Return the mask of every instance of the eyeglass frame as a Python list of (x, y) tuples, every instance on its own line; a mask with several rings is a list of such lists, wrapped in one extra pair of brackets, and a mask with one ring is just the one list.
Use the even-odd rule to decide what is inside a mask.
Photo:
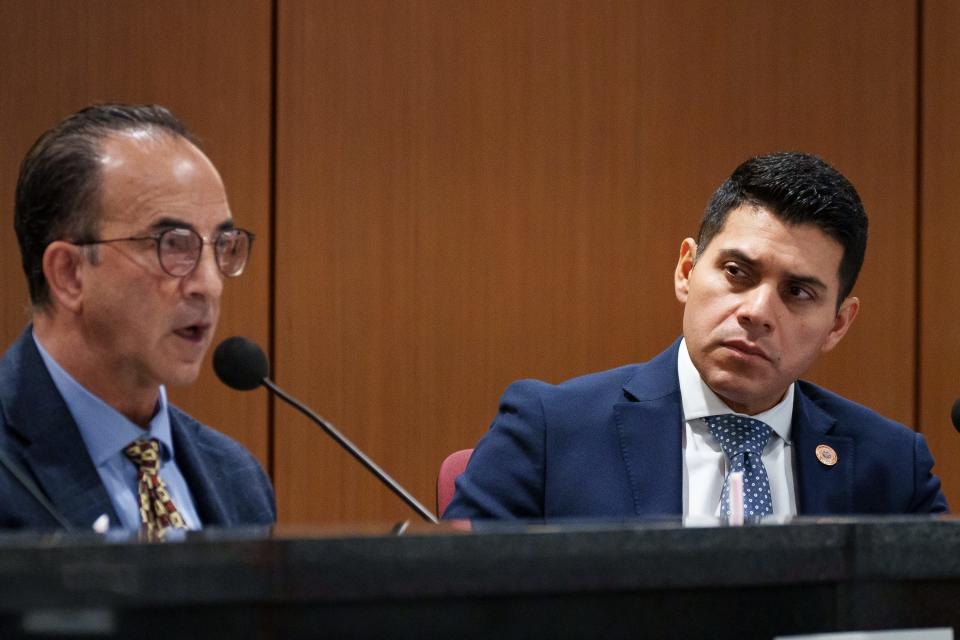
[[(233, 227), (218, 230), (215, 236), (209, 240), (192, 228), (184, 226), (170, 226), (151, 235), (121, 237), (117, 238), (68, 242), (76, 246), (91, 246), (128, 241), (144, 241), (151, 240), (155, 243), (157, 261), (162, 271), (171, 277), (178, 278), (185, 278), (194, 272), (202, 259), (203, 247), (208, 244), (213, 247), (214, 259), (220, 273), (225, 277), (239, 277), (244, 271), (249, 258), (256, 235), (247, 229)], [(183, 274), (175, 274), (170, 272), (164, 264), (161, 254), (161, 239), (169, 232), (188, 232), (199, 238), (201, 242), (199, 251), (191, 268)], [(229, 233), (238, 233), (247, 237), (247, 256), (238, 272), (234, 274), (227, 274), (221, 265), (219, 255), (216, 248), (216, 243), (223, 235)]]

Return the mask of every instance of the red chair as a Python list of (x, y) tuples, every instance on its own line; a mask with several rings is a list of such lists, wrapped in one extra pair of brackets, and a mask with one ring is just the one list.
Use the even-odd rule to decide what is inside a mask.
[(457, 451), (447, 456), (440, 466), (437, 482), (437, 514), (441, 517), (454, 495), (456, 478), (463, 473), (473, 452), (472, 448)]

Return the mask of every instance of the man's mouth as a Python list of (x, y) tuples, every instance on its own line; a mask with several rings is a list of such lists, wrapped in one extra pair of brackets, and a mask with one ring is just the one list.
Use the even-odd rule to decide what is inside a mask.
[(741, 340), (730, 340), (722, 343), (722, 346), (739, 353), (748, 356), (761, 358), (768, 361), (771, 359), (766, 352), (761, 348), (749, 342)]
[(210, 328), (209, 324), (201, 324), (190, 325), (174, 330), (174, 333), (180, 337), (193, 342), (201, 342), (207, 334)]

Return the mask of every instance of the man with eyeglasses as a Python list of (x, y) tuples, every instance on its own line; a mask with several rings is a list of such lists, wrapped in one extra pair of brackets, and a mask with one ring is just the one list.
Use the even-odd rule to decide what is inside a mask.
[(31, 297), (32, 322), (0, 362), (0, 527), (70, 527), (84, 530), (95, 524), (164, 535), (169, 529), (266, 524), (276, 521), (272, 485), (253, 456), (238, 443), (194, 420), (167, 402), (165, 386), (189, 384), (196, 379), (217, 323), (224, 278), (242, 274), (254, 237), (235, 226), (220, 176), (181, 122), (163, 107), (112, 104), (87, 107), (40, 136), (23, 161), (16, 191), (15, 227)]

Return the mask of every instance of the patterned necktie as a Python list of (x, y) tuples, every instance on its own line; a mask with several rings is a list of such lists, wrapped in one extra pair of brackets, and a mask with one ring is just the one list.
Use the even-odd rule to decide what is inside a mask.
[(762, 461), (762, 452), (772, 432), (771, 428), (764, 422), (743, 416), (731, 414), (723, 414), (704, 418), (712, 434), (720, 444), (728, 460), (728, 469), (723, 486), (720, 503), (722, 515), (730, 517), (729, 475), (733, 472), (743, 472), (744, 497), (744, 515), (748, 517), (760, 517), (773, 514), (769, 479)]
[(162, 534), (167, 528), (185, 529), (186, 526), (182, 516), (175, 506), (163, 480), (158, 474), (160, 463), (158, 439), (136, 440), (124, 449), (124, 454), (138, 467), (138, 489), (142, 530), (148, 534)]

